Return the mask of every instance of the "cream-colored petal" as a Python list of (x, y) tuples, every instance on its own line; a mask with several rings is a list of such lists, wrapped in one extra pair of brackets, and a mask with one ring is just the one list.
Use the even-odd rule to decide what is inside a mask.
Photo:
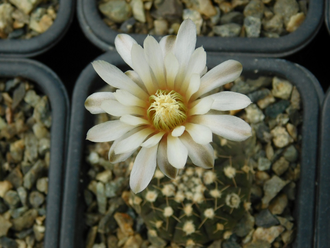
[(213, 168), (214, 164), (214, 151), (211, 145), (209, 144), (203, 145), (195, 143), (192, 139), (189, 134), (185, 133), (184, 133), (181, 138), (182, 143), (187, 147), (188, 151), (188, 155), (193, 163), (194, 164), (200, 167), (208, 169)]
[(135, 150), (139, 147), (148, 136), (154, 132), (155, 131), (149, 128), (144, 128), (139, 131), (131, 135), (125, 139), (119, 142), (117, 146), (115, 148), (115, 152), (116, 154), (125, 153), (130, 151)]
[(175, 35), (167, 35), (162, 38), (159, 43), (164, 59), (165, 58), (167, 54), (172, 52), (173, 48), (175, 43), (176, 37)]
[(210, 128), (212, 132), (227, 139), (235, 141), (242, 141), (250, 137), (252, 133), (251, 132), (251, 127), (246, 122), (239, 118), (235, 116), (225, 115), (201, 115), (197, 116), (194, 116), (191, 121), (197, 124), (204, 125)]
[(180, 66), (183, 65), (187, 66), (191, 56), (195, 49), (196, 43), (196, 27), (194, 23), (189, 19), (185, 19), (180, 26), (174, 46), (173, 51), (174, 55), (175, 55), (179, 62)]
[(187, 160), (188, 152), (187, 148), (186, 148), (180, 140), (180, 139), (171, 135), (168, 135), (167, 138), (167, 157), (170, 164), (174, 167), (178, 169), (180, 169), (184, 168), (185, 165)]
[(131, 115), (123, 115), (122, 117), (121, 115), (120, 121), (126, 124), (134, 126), (146, 125), (150, 124), (149, 121), (144, 118)]
[(186, 92), (186, 99), (189, 100), (192, 95), (197, 92), (200, 86), (200, 75), (196, 74), (192, 74), (192, 77), (191, 75), (187, 91)]
[(176, 126), (178, 127), (174, 128), (171, 134), (173, 137), (178, 137), (182, 135), (185, 130), (185, 126)]
[(128, 70), (124, 73), (133, 81), (142, 89), (146, 92), (147, 92), (147, 89), (146, 89), (144, 84), (140, 77), (139, 76), (135, 71), (131, 70)]
[(185, 92), (190, 84), (191, 78), (193, 74), (197, 74), (200, 77), (206, 65), (206, 52), (205, 52), (203, 47), (198, 47), (193, 53), (188, 64), (187, 70), (186, 71), (185, 78), (184, 78), (181, 90), (184, 92)]
[(157, 81), (159, 87), (161, 88), (165, 88), (166, 86), (165, 75), (164, 64), (164, 60), (159, 43), (151, 36), (147, 36), (147, 37), (144, 41), (144, 50), (145, 56), (149, 65), (153, 72)]
[(116, 121), (110, 121), (106, 122), (96, 125), (90, 129), (87, 133), (87, 135), (86, 139), (95, 142), (105, 142), (112, 141), (120, 137), (127, 132), (134, 128), (134, 126), (125, 124), (118, 120), (114, 120)]
[(193, 96), (196, 98), (214, 89), (232, 81), (239, 77), (242, 71), (242, 65), (238, 61), (232, 60), (228, 60), (208, 71), (201, 79), (201, 85), (199, 91)]
[(211, 108), (212, 109), (220, 111), (237, 110), (246, 108), (246, 107), (252, 103), (250, 99), (250, 98), (243, 94), (229, 91), (224, 91), (208, 96), (208, 98), (212, 98), (214, 101)]
[(116, 100), (122, 104), (126, 106), (136, 106), (140, 107), (145, 108), (147, 103), (129, 92), (125, 90), (118, 90), (114, 93), (113, 93)]
[(173, 89), (174, 87), (175, 80), (179, 69), (179, 63), (173, 53), (168, 53), (165, 58), (164, 62), (166, 71), (166, 77), (167, 85), (169, 89)]
[(194, 141), (195, 142), (202, 145), (205, 145), (211, 142), (212, 142), (212, 132), (208, 127), (201, 125), (192, 123), (188, 123), (185, 125), (186, 129), (186, 130), (190, 135)]
[(146, 141), (141, 144), (142, 147), (146, 147), (149, 148), (159, 143), (163, 136), (164, 136), (165, 132), (160, 132), (156, 134), (147, 139)]
[(95, 93), (94, 93), (88, 97), (87, 98), (85, 102), (85, 107), (90, 113), (94, 114), (98, 114), (106, 112), (101, 108), (101, 103), (106, 100), (111, 100), (115, 99), (115, 98), (112, 92), (97, 92)]
[(199, 115), (207, 113), (210, 110), (214, 100), (211, 98), (203, 98), (196, 101), (196, 105), (195, 105), (190, 109), (189, 114), (192, 115)]
[(116, 100), (108, 100), (102, 102), (101, 107), (105, 112), (111, 115), (115, 116), (132, 115), (136, 115), (143, 116), (145, 113), (144, 109), (139, 107), (131, 106), (127, 106), (123, 105)]
[(143, 90), (135, 83), (121, 71), (121, 70), (105, 61), (99, 60), (92, 63), (93, 67), (97, 73), (105, 82), (114, 87), (117, 88), (126, 90), (131, 93), (135, 95), (141, 99), (148, 99), (148, 94)]
[(117, 51), (124, 61), (131, 67), (132, 67), (131, 49), (132, 49), (133, 44), (137, 44), (137, 42), (130, 36), (126, 34), (118, 34), (115, 39), (115, 46)]
[[(136, 150), (132, 150), (126, 153), (116, 154), (114, 151), (115, 148), (118, 143), (125, 138), (129, 137), (128, 136), (127, 133), (114, 141), (109, 150), (108, 154), (108, 158), (111, 163), (117, 163), (122, 162), (129, 158), (135, 151)], [(128, 133), (132, 134), (132, 131), (136, 131), (134, 129), (129, 132)]]
[(134, 193), (138, 193), (145, 189), (148, 185), (153, 177), (156, 167), (156, 158), (157, 150), (158, 146), (156, 145), (150, 148), (145, 148), (143, 147), (139, 152), (135, 160), (130, 176), (130, 186), (132, 190)]
[(156, 90), (151, 73), (151, 70), (147, 61), (144, 54), (144, 49), (140, 46), (136, 44), (134, 44), (131, 51), (132, 57), (133, 68), (135, 72), (136, 71), (143, 82), (149, 94), (153, 94), (157, 91)]
[(167, 156), (167, 139), (165, 136), (160, 142), (158, 147), (157, 158), (157, 163), (159, 168), (163, 173), (163, 174), (172, 179), (175, 179), (178, 173), (178, 169), (177, 169), (171, 165), (168, 161)]

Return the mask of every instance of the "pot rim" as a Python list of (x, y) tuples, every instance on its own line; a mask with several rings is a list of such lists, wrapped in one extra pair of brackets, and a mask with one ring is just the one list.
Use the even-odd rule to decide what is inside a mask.
[[(258, 38), (222, 37), (216, 36), (212, 37), (198, 36), (197, 41), (197, 47), (203, 46), (205, 50), (209, 52), (234, 53), (240, 55), (244, 55), (266, 57), (283, 57), (294, 53), (305, 47), (317, 34), (323, 22), (324, 10), (324, 5), (323, 0), (313, 0), (309, 2), (308, 12), (305, 20), (296, 31), (287, 35), (277, 38)], [(104, 23), (97, 8), (97, 4), (95, 0), (77, 0), (77, 14), (80, 25), (84, 34), (92, 43), (103, 51), (114, 50), (114, 40), (118, 32), (113, 30)], [(130, 35), (140, 44), (142, 44), (147, 35), (137, 34), (131, 33)], [(160, 40), (162, 36), (153, 36), (158, 40)]]
[[(235, 55), (229, 57), (221, 54), (221, 58), (218, 53), (209, 53), (207, 59), (209, 69), (228, 59), (236, 59), (242, 63), (244, 72), (255, 76), (257, 72), (263, 75), (282, 76), (297, 86), (300, 93), (303, 104), (302, 146), (301, 163), (301, 173), (296, 202), (301, 204), (296, 204), (294, 212), (297, 222), (297, 235), (294, 243), (294, 247), (304, 247), (308, 248), (312, 247), (314, 227), (314, 212), (317, 147), (318, 118), (320, 105), (323, 99), (323, 91), (319, 83), (313, 75), (306, 69), (298, 65), (282, 59), (262, 58), (253, 58)], [(78, 207), (79, 181), (80, 166), (85, 164), (83, 155), (85, 147), (84, 139), (88, 128), (85, 120), (91, 115), (85, 110), (84, 103), (85, 99), (90, 95), (93, 88), (92, 82), (99, 77), (89, 63), (81, 73), (75, 85), (72, 98), (72, 110), (69, 143), (66, 172), (61, 233), (61, 242), (60, 247), (76, 247), (78, 242), (82, 242), (80, 237), (75, 237), (82, 228), (76, 215)], [(110, 51), (96, 58), (105, 60), (116, 66), (126, 65), (118, 54)]]
[(37, 36), (30, 39), (23, 40), (21, 39), (0, 39), (0, 57), (32, 57), (40, 54), (45, 52), (58, 43), (62, 39), (69, 28), (73, 19), (75, 7), (75, 0), (59, 0), (59, 9), (57, 13), (57, 16), (52, 25), (47, 31)]
[(0, 58), (0, 77), (8, 78), (19, 76), (30, 81), (39, 90), (48, 97), (50, 103), (52, 115), (51, 136), (51, 143), (50, 152), (51, 150), (50, 162), (48, 174), (48, 189), (46, 211), (46, 231), (44, 241), (45, 248), (57, 248), (59, 242), (62, 195), (63, 190), (62, 185), (62, 173), (64, 169), (65, 154), (67, 141), (67, 133), (69, 121), (69, 99), (65, 88), (61, 81), (58, 77), (51, 69), (37, 61), (26, 59)]

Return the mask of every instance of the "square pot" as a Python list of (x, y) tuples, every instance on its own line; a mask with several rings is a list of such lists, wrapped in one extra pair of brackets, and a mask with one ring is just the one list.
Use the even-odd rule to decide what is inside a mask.
[(0, 39), (0, 56), (13, 57), (32, 57), (42, 53), (46, 51), (52, 47), (60, 41), (68, 30), (71, 23), (74, 15), (75, 5), (75, 0), (59, 0), (59, 7), (55, 21), (49, 29), (43, 33), (35, 37), (26, 40), (20, 39)]
[[(273, 59), (260, 59), (236, 56), (229, 57), (215, 53), (209, 53), (207, 59), (207, 67), (211, 68), (224, 61), (230, 59), (235, 59), (241, 62), (243, 66), (243, 76), (254, 77), (257, 75), (265, 75), (277, 76), (289, 80), (298, 90), (300, 94), (303, 108), (303, 119), (301, 131), (302, 135), (301, 154), (301, 170), (300, 179), (298, 184), (293, 213), (295, 217), (297, 230), (293, 246), (310, 248), (313, 244), (314, 221), (315, 181), (316, 170), (318, 119), (319, 106), (323, 96), (323, 92), (318, 82), (310, 72), (298, 65), (283, 60)], [(87, 176), (88, 166), (85, 160), (87, 144), (91, 144), (85, 140), (88, 129), (94, 125), (91, 116), (86, 110), (84, 106), (85, 99), (92, 93), (104, 86), (105, 84), (96, 73), (90, 64), (83, 70), (78, 79), (74, 91), (72, 101), (72, 111), (67, 164), (65, 178), (65, 185), (61, 233), (61, 248), (78, 247), (84, 247), (87, 228), (83, 221), (86, 208), (84, 201), (83, 191), (87, 184)], [(112, 64), (125, 71), (127, 67), (118, 54), (111, 52), (107, 52), (96, 59), (104, 60)]]
[[(232, 53), (255, 56), (274, 57), (283, 57), (295, 53), (307, 45), (317, 33), (323, 21), (324, 4), (322, 0), (310, 0), (308, 7), (308, 12), (306, 18), (300, 27), (296, 31), (278, 38), (262, 38), (216, 37), (212, 37), (198, 36), (197, 43), (197, 47), (203, 46), (206, 51), (213, 52)], [(114, 48), (114, 40), (118, 32), (112, 29), (105, 24), (98, 9), (96, 0), (78, 0), (77, 5), (77, 13), (79, 22), (82, 29), (87, 38), (95, 45), (104, 51), (113, 50)], [(132, 33), (134, 34), (130, 34), (139, 44), (143, 44), (146, 35)], [(156, 36), (158, 40), (162, 37), (160, 36)]]
[[(67, 130), (69, 122), (69, 102), (66, 90), (61, 81), (54, 72), (44, 65), (36, 61), (25, 59), (0, 59), (0, 78), (7, 78), (20, 77), (25, 79), (35, 86), (35, 90), (40, 94), (47, 95), (51, 111), (50, 142), (50, 157), (48, 171), (48, 193), (46, 199), (46, 228), (44, 240), (44, 246), (52, 248), (58, 247), (59, 241), (60, 223), (62, 196), (62, 174), (64, 166), (67, 136)], [(31, 184), (31, 190), (34, 189), (35, 183)], [(33, 169), (37, 163), (31, 164)], [(37, 177), (37, 171), (34, 175)]]

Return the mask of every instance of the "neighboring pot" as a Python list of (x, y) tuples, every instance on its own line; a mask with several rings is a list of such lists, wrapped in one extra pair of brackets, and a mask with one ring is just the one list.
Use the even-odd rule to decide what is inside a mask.
[(37, 91), (47, 96), (50, 104), (52, 120), (50, 134), (51, 138), (50, 143), (50, 161), (48, 171), (48, 192), (46, 202), (46, 231), (44, 241), (44, 247), (51, 248), (57, 248), (59, 241), (60, 223), (62, 196), (62, 173), (64, 168), (67, 134), (67, 130), (69, 122), (69, 99), (66, 90), (58, 76), (50, 69), (39, 62), (26, 59), (0, 59), (0, 78), (22, 77), (34, 84)]
[(37, 36), (30, 39), (23, 40), (19, 39), (0, 39), (0, 56), (13, 57), (32, 57), (42, 53), (46, 51), (52, 47), (60, 41), (68, 30), (71, 23), (74, 15), (75, 5), (75, 0), (59, 0), (59, 7), (55, 21), (49, 29), (43, 33)]
[[(243, 75), (268, 75), (279, 76), (288, 80), (296, 86), (301, 96), (303, 108), (302, 142), (301, 163), (301, 173), (298, 187), (294, 213), (296, 221), (297, 233), (294, 243), (294, 247), (302, 247), (311, 248), (313, 243), (314, 221), (315, 181), (316, 169), (317, 149), (318, 115), (320, 103), (323, 97), (323, 92), (318, 82), (312, 74), (302, 67), (284, 60), (264, 59), (258, 59), (246, 57), (232, 56), (231, 58), (235, 59), (241, 62), (243, 66)], [(105, 84), (94, 70), (90, 63), (82, 72), (79, 77), (75, 86), (72, 101), (72, 111), (70, 131), (67, 164), (65, 176), (65, 182), (60, 248), (81, 247), (85, 246), (84, 242), (87, 231), (84, 222), (84, 212), (86, 208), (83, 196), (83, 190), (87, 185), (86, 178), (89, 165), (85, 161), (87, 141), (85, 140), (86, 134), (89, 128), (94, 125), (91, 116), (84, 107), (84, 102), (87, 96), (104, 86)], [(109, 52), (97, 58), (98, 59), (105, 60), (121, 69), (125, 71), (127, 67), (118, 54), (113, 52)], [(230, 57), (210, 53), (207, 59), (209, 69), (220, 63), (228, 59)]]
[(329, 209), (330, 199), (329, 189), (330, 187), (330, 168), (329, 164), (330, 158), (329, 148), (330, 144), (330, 132), (329, 128), (330, 124), (330, 90), (328, 90), (324, 100), (321, 114), (320, 131), (319, 159), (318, 192), (318, 200), (317, 202), (318, 206), (317, 210), (315, 230), (316, 234), (316, 243), (315, 247), (318, 248), (327, 247), (330, 241), (329, 233), (330, 229)]
[[(199, 36), (197, 40), (197, 46), (203, 46), (206, 51), (210, 51), (226, 53), (236, 53), (254, 56), (277, 57), (281, 57), (289, 55), (298, 51), (308, 44), (314, 37), (317, 33), (323, 21), (324, 4), (322, 0), (312, 0), (309, 2), (308, 13), (306, 18), (300, 27), (294, 32), (279, 38), (241, 38), (237, 37), (233, 38), (211, 37), (207, 37)], [(80, 25), (87, 38), (95, 45), (104, 51), (113, 50), (114, 46), (114, 40), (118, 32), (113, 30), (104, 23), (98, 9), (96, 0), (78, 0), (77, 5), (77, 12)], [(130, 34), (139, 44), (143, 44), (146, 35), (138, 34)]]

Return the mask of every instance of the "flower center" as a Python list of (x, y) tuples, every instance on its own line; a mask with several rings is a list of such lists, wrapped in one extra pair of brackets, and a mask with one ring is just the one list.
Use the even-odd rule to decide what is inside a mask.
[(172, 90), (172, 91), (161, 90), (157, 90), (155, 94), (150, 96), (149, 99), (150, 105), (147, 111), (147, 114), (149, 119), (157, 130), (165, 131), (169, 131), (182, 124), (187, 118), (186, 111), (187, 109), (183, 102), (183, 97), (178, 93)]

